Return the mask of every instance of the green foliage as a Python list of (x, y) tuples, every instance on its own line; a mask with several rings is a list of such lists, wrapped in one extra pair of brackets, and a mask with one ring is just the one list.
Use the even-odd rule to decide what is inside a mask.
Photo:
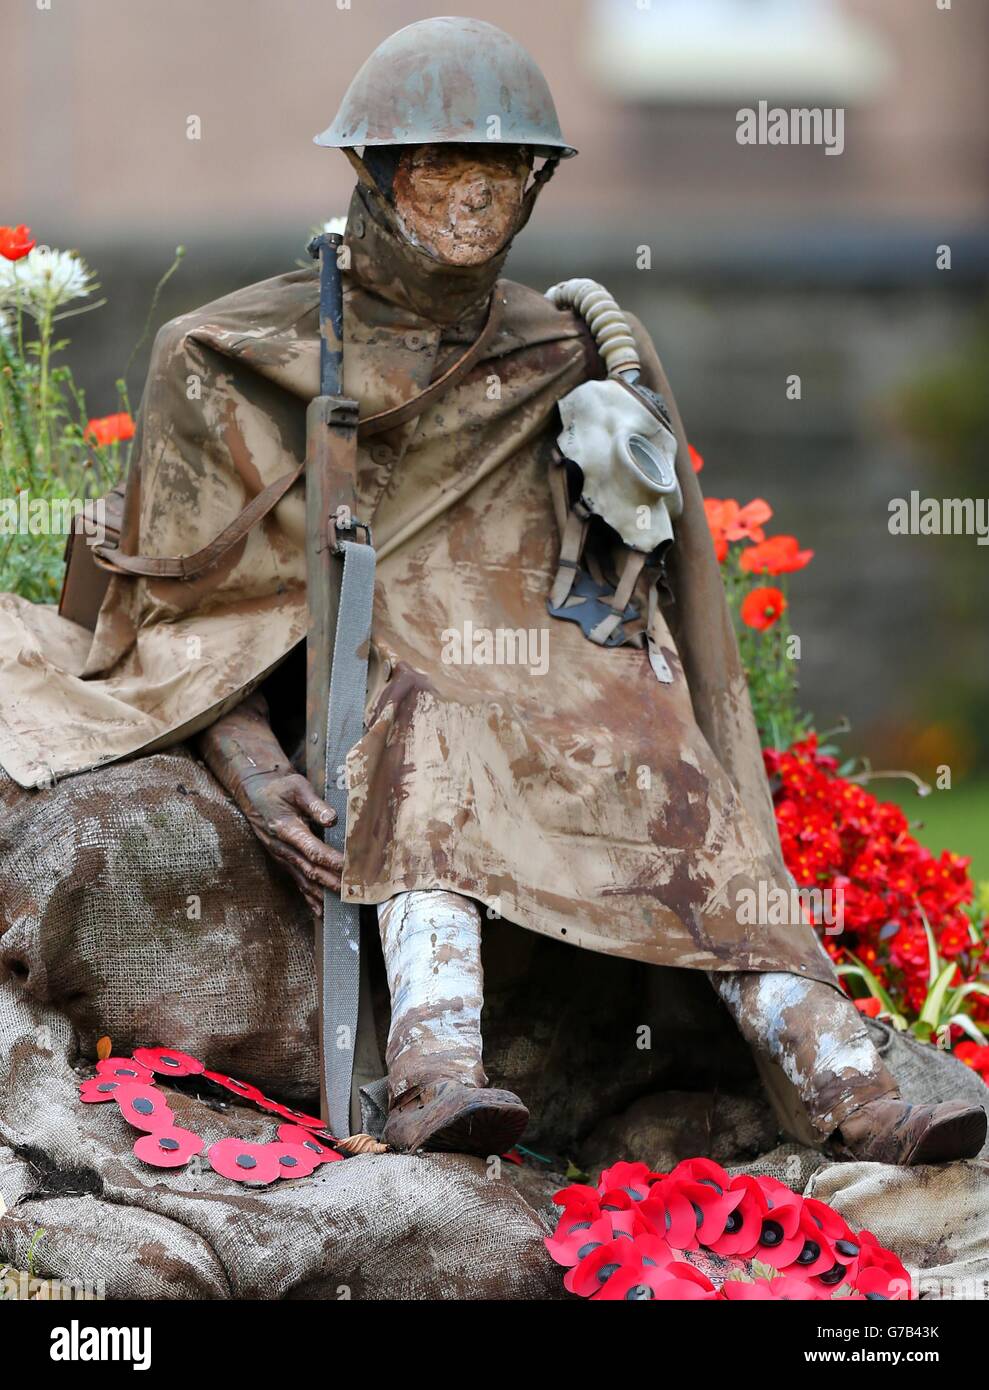
[(740, 607), (746, 597), (756, 585), (772, 584), (787, 598), (786, 578), (755, 579), (740, 568), (741, 547), (732, 546), (721, 567), (728, 604), (735, 628), (744, 671), (747, 679), (752, 706), (762, 745), (783, 751), (805, 736), (813, 726), (813, 717), (802, 711), (799, 703), (794, 652), (796, 639), (791, 628), (788, 606), (773, 625), (764, 631), (753, 630), (740, 619)]

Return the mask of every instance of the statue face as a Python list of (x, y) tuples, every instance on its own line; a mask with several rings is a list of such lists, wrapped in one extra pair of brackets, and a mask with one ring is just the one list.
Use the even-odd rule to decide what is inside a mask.
[(403, 149), (393, 183), (393, 200), (403, 230), (409, 241), (442, 263), (460, 266), (480, 265), (499, 252), (513, 235), (532, 159), (521, 147), (444, 144), (429, 144)]

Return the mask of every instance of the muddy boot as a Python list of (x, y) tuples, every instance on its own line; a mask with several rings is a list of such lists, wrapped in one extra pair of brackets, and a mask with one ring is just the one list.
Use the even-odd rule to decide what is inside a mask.
[(849, 1156), (857, 1160), (907, 1166), (942, 1163), (976, 1157), (983, 1147), (987, 1132), (987, 1114), (981, 1106), (955, 1101), (934, 1104), (912, 1105), (900, 1099), (885, 1098), (868, 1102), (844, 1119), (836, 1136)]
[(403, 1151), (426, 1149), (468, 1153), (486, 1156), (505, 1154), (521, 1136), (528, 1122), (528, 1111), (516, 1095), (508, 1091), (470, 1086), (455, 1080), (437, 1082), (406, 1092), (391, 1106), (383, 1137), (390, 1147)]
[(389, 1117), (382, 1137), (390, 1147), (404, 1151), (431, 1149), (488, 1155), (504, 1153), (523, 1134), (529, 1114), (518, 1097), (507, 1091), (489, 1089), (483, 1067), (480, 1022), (483, 988), (480, 952), (481, 922), (478, 907), (470, 900), (444, 889), (401, 893), (378, 907), (382, 945), (392, 1005), (392, 1017), (386, 1054), (389, 1088)]

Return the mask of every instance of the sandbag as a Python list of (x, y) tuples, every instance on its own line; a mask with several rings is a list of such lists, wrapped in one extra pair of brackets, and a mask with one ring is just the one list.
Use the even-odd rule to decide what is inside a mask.
[[(534, 1115), (525, 1144), (550, 1159), (492, 1172), (478, 1160), (460, 1156), (364, 1156), (267, 1189), (247, 1189), (208, 1170), (153, 1171), (132, 1156), (135, 1135), (112, 1105), (82, 1105), (78, 1082), (91, 1073), (97, 1037), (110, 1034), (117, 1054), (143, 1042), (178, 1046), (282, 1099), (310, 1105), (316, 1092), (315, 1003), (310, 922), (295, 890), (266, 855), (230, 799), (188, 751), (180, 749), (31, 792), (0, 782), (0, 1193), (10, 1211), (0, 1222), (0, 1262), (22, 1267), (36, 1231), (35, 1271), (77, 1281), (101, 1280), (110, 1298), (562, 1298), (562, 1283), (541, 1242), (556, 1216), (551, 1200), (569, 1161), (592, 1172), (623, 1157), (663, 1167), (704, 1151), (737, 1170), (766, 1172), (836, 1204), (852, 1224), (867, 1227), (925, 1276), (927, 1295), (984, 1296), (987, 1249), (985, 1166), (976, 1164), (910, 1171), (832, 1162), (819, 1151), (777, 1142), (776, 1126), (745, 1046), (702, 975), (592, 955), (491, 920), (485, 921), (485, 1062), (493, 1082), (521, 1091)], [(873, 1037), (909, 1099), (986, 1098), (982, 1080), (955, 1059), (870, 1021)], [(205, 1137), (275, 1138), (276, 1122), (243, 1105), (223, 1105), (203, 1094), (171, 1093), (177, 1121)], [(380, 974), (376, 992), (379, 1032), (388, 1024)]]

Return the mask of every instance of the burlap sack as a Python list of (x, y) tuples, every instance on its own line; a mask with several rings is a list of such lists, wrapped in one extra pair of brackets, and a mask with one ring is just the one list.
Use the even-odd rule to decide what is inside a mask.
[[(486, 1062), (493, 1080), (519, 1088), (534, 1113), (527, 1144), (555, 1161), (491, 1173), (477, 1160), (451, 1156), (361, 1158), (323, 1168), (307, 1179), (248, 1190), (209, 1171), (156, 1172), (132, 1157), (134, 1135), (112, 1105), (82, 1106), (77, 1082), (90, 1072), (97, 1036), (109, 1034), (118, 1053), (142, 1042), (179, 1046), (286, 1099), (310, 1103), (315, 1091), (315, 1002), (309, 924), (298, 902), (219, 786), (188, 753), (181, 750), (71, 779), (46, 793), (0, 785), (0, 1194), (10, 1211), (0, 1222), (0, 1263), (23, 1264), (36, 1230), (35, 1270), (70, 1280), (104, 1280), (107, 1296), (159, 1298), (324, 1298), (559, 1297), (562, 1284), (542, 1245), (566, 1159), (593, 1170), (618, 1158), (643, 1159), (661, 1167), (702, 1151), (813, 1189), (935, 1278), (982, 1274), (988, 1237), (983, 1169), (961, 1164), (927, 1178), (868, 1165), (833, 1164), (814, 1151), (776, 1144), (775, 1124), (761, 1096), (748, 1053), (702, 976), (589, 955), (493, 921), (486, 924)], [(876, 1038), (910, 1099), (986, 1095), (980, 1079), (957, 1061), (875, 1026)], [(210, 1141), (228, 1135), (272, 1139), (276, 1123), (255, 1111), (174, 1093), (176, 1117)]]

